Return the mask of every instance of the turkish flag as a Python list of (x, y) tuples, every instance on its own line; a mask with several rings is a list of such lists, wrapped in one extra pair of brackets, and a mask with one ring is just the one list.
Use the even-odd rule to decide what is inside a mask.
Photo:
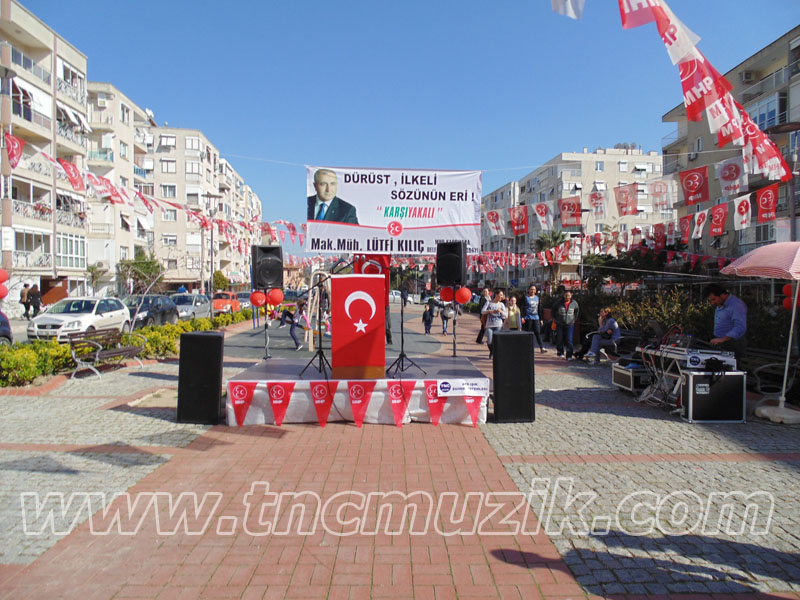
[(425, 392), (432, 424), (438, 426), (447, 398), (438, 396), (438, 386), (436, 380), (424, 380)]
[(348, 393), (356, 427), (362, 427), (365, 416), (372, 393), (376, 384), (374, 380), (361, 380), (357, 381), (348, 381)]
[(734, 200), (735, 211), (734, 214), (734, 230), (738, 231), (747, 228), (750, 223), (751, 211), (750, 194), (747, 194)]
[(559, 199), (559, 209), (561, 216), (562, 227), (577, 226), (581, 226), (581, 204), (580, 197), (568, 197), (570, 198)]
[(681, 234), (681, 243), (688, 244), (692, 226), (694, 218), (694, 214), (689, 214), (679, 219), (679, 226)]
[(268, 382), (268, 393), (273, 412), (274, 419), (277, 426), (281, 426), (291, 398), (295, 383), (292, 381)]
[(389, 304), (389, 296), (391, 272), (390, 267), (391, 255), (385, 254), (369, 254), (365, 255), (354, 255), (353, 273), (357, 274), (376, 275), (383, 275), (385, 280), (385, 285), (384, 304), (382, 308), (385, 309)]
[(317, 414), (319, 425), (325, 428), (332, 404), (333, 398), (338, 385), (338, 380), (329, 380), (325, 381), (310, 381), (310, 391), (315, 410)]
[(638, 211), (638, 192), (637, 183), (620, 186), (614, 188), (614, 192), (619, 216), (636, 215)]
[(377, 275), (352, 274), (348, 275), (333, 275), (331, 289), (331, 319), (333, 324), (331, 349), (333, 369), (346, 376), (341, 378), (372, 378), (367, 373), (380, 371), (379, 375), (383, 374), (385, 366), (385, 278), (383, 274)]
[(6, 132), (4, 135), (5, 137), (6, 146), (9, 162), (12, 169), (16, 168), (21, 158), (25, 142), (24, 140)]
[(398, 427), (402, 427), (404, 419), (412, 392), (416, 384), (416, 380), (392, 380), (387, 382), (388, 394), (395, 422)]
[(231, 400), (237, 424), (242, 426), (251, 403), (253, 394), (259, 382), (230, 381), (228, 384), (228, 395)]
[(76, 165), (62, 158), (57, 159), (61, 165), (74, 191), (85, 192), (85, 184), (81, 175), (81, 174)]
[(728, 210), (728, 206), (727, 201), (712, 208), (711, 215), (710, 236), (719, 236), (725, 234), (725, 225), (727, 220)]
[(697, 168), (679, 172), (679, 175), (686, 205), (691, 205), (709, 200), (708, 169), (707, 165)]
[(756, 199), (758, 208), (758, 222), (759, 224), (775, 220), (776, 214), (778, 191), (778, 183), (776, 183), (757, 191)]
[(513, 233), (515, 236), (520, 235), (527, 234), (529, 230), (528, 225), (528, 216), (527, 205), (520, 206), (509, 208), (509, 214)]

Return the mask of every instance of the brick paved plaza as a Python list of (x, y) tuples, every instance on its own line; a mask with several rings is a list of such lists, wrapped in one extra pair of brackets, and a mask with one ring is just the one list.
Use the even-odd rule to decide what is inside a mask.
[[(215, 427), (175, 423), (174, 397), (177, 386), (177, 363), (164, 362), (66, 382), (38, 395), (0, 396), (0, 598), (446, 598), (725, 597), (800, 598), (799, 427), (759, 422), (725, 425), (689, 424), (657, 408), (642, 404), (611, 386), (609, 365), (591, 366), (557, 360), (552, 352), (536, 355), (536, 422), (527, 424), (488, 424), (477, 428), (413, 423), (402, 427), (351, 424)], [(268, 491), (253, 482), (268, 482), (270, 491), (315, 493), (323, 502), (348, 491), (343, 502), (371, 492), (423, 492), (438, 500), (457, 498), (468, 506), (463, 521), (443, 509), (427, 532), (400, 528), (400, 512), (393, 512), (387, 530), (342, 535), (360, 506), (329, 503), (323, 518), (342, 506), (338, 527), (318, 527), (307, 535), (280, 534), (285, 514), (268, 533), (258, 515), (245, 509)], [(218, 501), (204, 531), (186, 531), (170, 517), (166, 503), (147, 513), (133, 511), (129, 527), (144, 513), (135, 535), (114, 529), (110, 515), (92, 518), (76, 510), (50, 523), (36, 517), (32, 497), (25, 496), (27, 521), (23, 523), (22, 494), (105, 492), (107, 500), (126, 490), (129, 494), (211, 492)], [(241, 329), (227, 333), (225, 375), (229, 378), (262, 356), (257, 333)], [(419, 307), (408, 308), (406, 348), (412, 356), (452, 354), (451, 337), (421, 335)], [(465, 315), (459, 322), (458, 354), (492, 376), (486, 348), (474, 344), (477, 318)], [(758, 515), (735, 503), (730, 513), (711, 500), (729, 492), (756, 493)], [(475, 499), (490, 492), (509, 502), (496, 514)], [(274, 332), (273, 356), (289, 350), (286, 329)], [(483, 534), (442, 535), (480, 523)], [(111, 510), (123, 506), (123, 496), (109, 503)], [(365, 524), (376, 528), (372, 513)], [(391, 506), (405, 506), (398, 496)]]

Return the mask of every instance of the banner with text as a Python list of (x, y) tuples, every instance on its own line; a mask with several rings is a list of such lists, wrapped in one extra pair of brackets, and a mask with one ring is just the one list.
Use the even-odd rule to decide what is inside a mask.
[(335, 253), (435, 254), (437, 242), (466, 240), (469, 254), (480, 253), (480, 233), (481, 171), (447, 171), (400, 169), (374, 169), (307, 166), (307, 232), (305, 250), (310, 252)]

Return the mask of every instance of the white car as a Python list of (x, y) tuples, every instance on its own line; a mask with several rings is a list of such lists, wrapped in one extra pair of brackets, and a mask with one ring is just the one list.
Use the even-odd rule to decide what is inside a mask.
[(200, 294), (173, 294), (171, 298), (178, 308), (178, 315), (181, 320), (185, 320), (199, 318), (211, 318), (211, 304), (207, 296)]
[(59, 341), (67, 341), (70, 334), (111, 328), (123, 331), (130, 331), (130, 316), (128, 308), (119, 300), (115, 298), (69, 297), (60, 301), (48, 308), (47, 312), (40, 314), (29, 322), (27, 329), (27, 336), (29, 340), (56, 338)]
[(389, 293), (389, 302), (392, 303), (398, 303), (402, 302), (402, 298), (401, 293), (399, 290), (390, 290)]

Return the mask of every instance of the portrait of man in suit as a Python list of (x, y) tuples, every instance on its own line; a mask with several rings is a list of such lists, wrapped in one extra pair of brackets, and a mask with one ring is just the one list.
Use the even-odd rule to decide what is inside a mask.
[(316, 194), (307, 198), (307, 220), (320, 220), (344, 223), (358, 224), (356, 208), (347, 202), (336, 196), (338, 183), (336, 173), (328, 169), (318, 169), (314, 175), (314, 186)]

